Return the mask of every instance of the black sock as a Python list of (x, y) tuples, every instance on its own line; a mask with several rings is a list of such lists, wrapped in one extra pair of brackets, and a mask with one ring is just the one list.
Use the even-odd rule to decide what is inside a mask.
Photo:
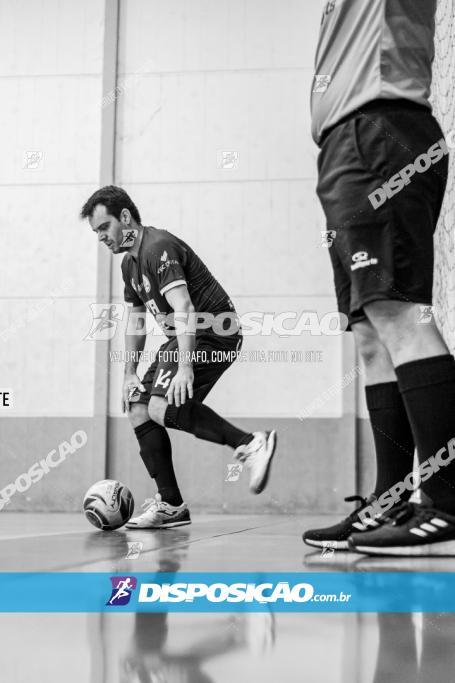
[(168, 427), (188, 432), (201, 439), (235, 448), (244, 443), (248, 443), (253, 437), (253, 436), (237, 428), (225, 420), (207, 406), (194, 400), (188, 400), (181, 406), (169, 405), (166, 410), (165, 415), (165, 425)]
[[(404, 403), (398, 388), (398, 382), (389, 382), (366, 386), (365, 391), (375, 445), (377, 468), (374, 494), (378, 497), (392, 486), (401, 481), (413, 470), (414, 448), (414, 439)], [(408, 500), (412, 492), (406, 489), (401, 495), (401, 500)]]
[[(441, 449), (447, 449), (447, 445), (455, 436), (455, 361), (452, 355), (448, 354), (409, 362), (397, 367), (396, 372), (399, 385), (411, 424), (417, 449), (420, 464), (437, 454)], [(455, 460), (445, 465), (443, 461), (449, 459), (448, 451), (444, 450), (437, 470), (420, 487), (433, 501), (436, 507), (450, 513), (455, 513)]]
[(153, 421), (149, 420), (134, 429), (137, 438), (140, 446), (140, 454), (150, 476), (156, 481), (157, 487), (163, 501), (175, 506), (179, 505), (183, 502), (176, 479), (172, 461), (172, 450), (169, 436), (165, 428)]

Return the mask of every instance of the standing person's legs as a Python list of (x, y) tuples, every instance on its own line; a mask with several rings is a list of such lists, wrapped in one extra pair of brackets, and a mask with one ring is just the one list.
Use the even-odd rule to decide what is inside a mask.
[[(392, 300), (430, 305), (433, 273), (433, 236), (443, 198), (447, 174), (447, 148), (444, 144), (442, 131), (428, 109), (409, 102), (380, 100), (367, 105), (330, 131), (323, 141), (318, 163), (319, 178), (317, 191), (327, 219), (327, 229), (332, 231), (334, 238), (329, 251), (332, 263), (339, 310), (346, 315), (351, 329), (367, 319), (366, 307), (373, 302)], [(413, 447), (409, 416), (398, 393), (390, 362), (375, 342), (372, 351), (371, 328), (358, 328), (356, 335), (360, 353), (366, 359), (372, 355), (367, 373), (367, 400), (374, 432), (378, 464), (377, 492), (386, 484), (387, 476), (380, 482), (385, 472), (392, 472), (395, 464), (399, 466), (393, 477), (412, 471)], [(358, 514), (368, 503), (361, 499), (361, 505), (347, 520), (318, 536), (334, 533), (346, 540), (349, 527), (352, 533), (365, 530), (365, 520)], [(396, 446), (389, 461), (387, 431), (402, 449)], [(382, 345), (391, 354), (377, 328), (373, 325)], [(401, 187), (397, 184), (402, 169), (406, 169)]]
[[(414, 441), (410, 425), (402, 398), (399, 391), (396, 377), (390, 356), (371, 323), (366, 318), (351, 323), (357, 349), (361, 359), (365, 382), (366, 400), (373, 432), (376, 457), (376, 481), (373, 493), (366, 499), (356, 496), (347, 498), (346, 501), (358, 501), (359, 505), (349, 516), (337, 524), (324, 528), (307, 530), (303, 536), (304, 541), (309, 545), (318, 547), (328, 545), (337, 549), (346, 549), (348, 545), (347, 540), (351, 533), (363, 531), (378, 525), (378, 521), (370, 520), (370, 515), (362, 515), (363, 511), (368, 511), (371, 503), (373, 510), (377, 510), (377, 499), (392, 486), (401, 481), (412, 471), (414, 454)], [(340, 310), (346, 310), (345, 296), (341, 295), (339, 302)], [(403, 500), (407, 500), (412, 492), (407, 491), (401, 495)], [(343, 274), (338, 273), (337, 283), (343, 282)]]
[[(362, 320), (352, 326), (357, 349), (361, 358), (365, 381), (366, 401), (373, 433), (376, 457), (376, 482), (373, 494), (378, 498), (396, 483), (403, 481), (413, 468), (414, 448), (414, 439), (389, 352), (380, 339), (373, 325), (367, 320)], [(407, 500), (412, 493), (407, 490), (402, 495), (402, 500)]]
[(422, 484), (422, 489), (432, 500), (436, 508), (455, 514), (455, 447), (455, 361), (433, 321), (421, 324), (421, 307), (416, 304), (393, 301), (377, 301), (366, 306), (367, 314), (377, 330), (380, 337), (389, 350), (396, 372), (399, 385), (411, 424), (418, 451), (419, 463), (423, 463), (443, 449), (441, 457), (443, 466)]
[[(354, 258), (352, 283), (358, 293), (356, 300), (374, 327), (381, 341), (390, 354), (417, 449), (424, 504), (406, 505), (391, 512), (389, 523), (364, 534), (353, 533), (349, 541), (351, 549), (372, 554), (415, 555), (455, 554), (455, 363), (432, 318), (431, 309), (434, 259), (433, 239), (444, 195), (447, 173), (447, 151), (440, 128), (430, 113), (417, 114), (396, 110), (381, 119), (388, 136), (384, 146), (389, 155), (383, 159), (382, 203), (378, 211), (383, 223), (381, 239), (369, 253), (367, 260)], [(401, 177), (404, 172), (408, 180), (401, 186), (389, 185), (389, 179)], [(367, 134), (369, 125), (365, 121), (359, 125)]]

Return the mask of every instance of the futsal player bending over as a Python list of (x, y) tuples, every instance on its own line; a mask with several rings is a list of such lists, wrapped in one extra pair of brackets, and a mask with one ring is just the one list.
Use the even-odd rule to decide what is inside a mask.
[[(193, 250), (179, 238), (164, 230), (143, 226), (138, 209), (125, 191), (116, 186), (106, 186), (94, 193), (82, 208), (81, 217), (88, 218), (91, 228), (113, 254), (126, 252), (122, 262), (125, 300), (133, 314), (145, 315), (146, 308), (152, 313), (168, 337), (141, 382), (136, 374), (137, 362), (126, 362), (122, 403), (139, 442), (140, 454), (149, 474), (156, 482), (158, 492), (154, 499), (146, 501), (144, 512), (127, 523), (128, 528), (169, 527), (191, 523), (189, 511), (182, 498), (173, 468), (171, 446), (167, 428), (182, 430), (214, 443), (231, 446), (235, 450), (233, 455), (250, 469), (250, 491), (260, 493), (266, 485), (276, 444), (276, 431), (246, 433), (225, 420), (203, 403), (208, 393), (231, 364), (242, 343), (241, 329), (230, 298)], [(198, 312), (207, 314), (206, 320), (226, 313), (226, 334), (216, 333), (212, 327), (197, 330), (196, 317)], [(131, 335), (127, 327), (126, 341), (126, 358), (137, 358), (144, 347), (145, 337), (143, 330)], [(219, 362), (224, 353), (228, 360)]]
[[(349, 517), (333, 527), (306, 531), (304, 541), (311, 545), (327, 544), (373, 554), (416, 555), (455, 554), (455, 362), (433, 320), (429, 323), (423, 308), (432, 304), (433, 264), (433, 239), (446, 187), (448, 149), (441, 129), (433, 116), (429, 102), (434, 46), (436, 0), (334, 0), (325, 7), (316, 59), (316, 73), (312, 95), (312, 134), (321, 149), (318, 162), (319, 179), (317, 191), (327, 219), (327, 229), (336, 231), (330, 251), (339, 310), (347, 315), (364, 368), (366, 383), (366, 399), (374, 435), (377, 464), (376, 486), (369, 500), (359, 498), (359, 506)], [(420, 465), (439, 453), (440, 469), (421, 484), (421, 503), (409, 503), (407, 490), (385, 515), (371, 516), (366, 524), (362, 510), (376, 501), (381, 509), (390, 505), (389, 489), (403, 481), (413, 468), (413, 454), (416, 446)]]

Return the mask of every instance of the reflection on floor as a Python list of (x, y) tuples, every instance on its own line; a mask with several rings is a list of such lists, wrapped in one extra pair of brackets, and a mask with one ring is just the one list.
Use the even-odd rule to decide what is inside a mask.
[[(0, 670), (7, 683), (86, 683), (285, 683), (395, 683), (452, 683), (455, 679), (455, 615), (449, 614), (196, 614), (103, 614), (0, 614)], [(196, 516), (193, 526), (173, 530), (100, 533), (90, 528), (81, 515), (24, 515), (8, 513), (0, 517), (1, 571), (110, 571), (114, 572), (167, 571), (360, 571), (454, 571), (455, 562), (450, 559), (425, 560), (377, 559), (346, 553), (320, 552), (303, 546), (300, 536), (302, 529), (321, 521), (311, 517), (304, 520), (282, 516)]]
[(100, 532), (91, 527), (82, 514), (16, 513), (3, 513), (0, 520), (0, 571), (162, 571), (171, 557), (173, 563), (177, 560), (181, 571), (355, 571), (455, 571), (455, 558), (375, 558), (348, 552), (336, 552), (329, 548), (320, 550), (304, 545), (301, 539), (302, 531), (308, 527), (332, 523), (333, 518), (318, 516), (297, 517), (288, 515), (195, 515), (192, 525), (168, 530), (120, 530), (113, 532)]
[(235, 615), (183, 614), (80, 614), (0, 615), (0, 636), (2, 644), (0, 662), (3, 680), (9, 683), (29, 683), (33, 681), (58, 683), (256, 683), (453, 683), (455, 671), (455, 616), (431, 614), (239, 614)]

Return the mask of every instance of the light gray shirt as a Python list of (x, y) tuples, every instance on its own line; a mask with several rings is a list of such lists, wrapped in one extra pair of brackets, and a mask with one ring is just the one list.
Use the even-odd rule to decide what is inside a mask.
[(437, 0), (331, 0), (325, 5), (316, 56), (315, 71), (311, 97), (312, 127), (313, 138), (318, 144), (324, 131), (336, 124), (344, 117), (372, 100), (404, 98), (430, 107), (429, 101), (434, 53), (435, 16)]

